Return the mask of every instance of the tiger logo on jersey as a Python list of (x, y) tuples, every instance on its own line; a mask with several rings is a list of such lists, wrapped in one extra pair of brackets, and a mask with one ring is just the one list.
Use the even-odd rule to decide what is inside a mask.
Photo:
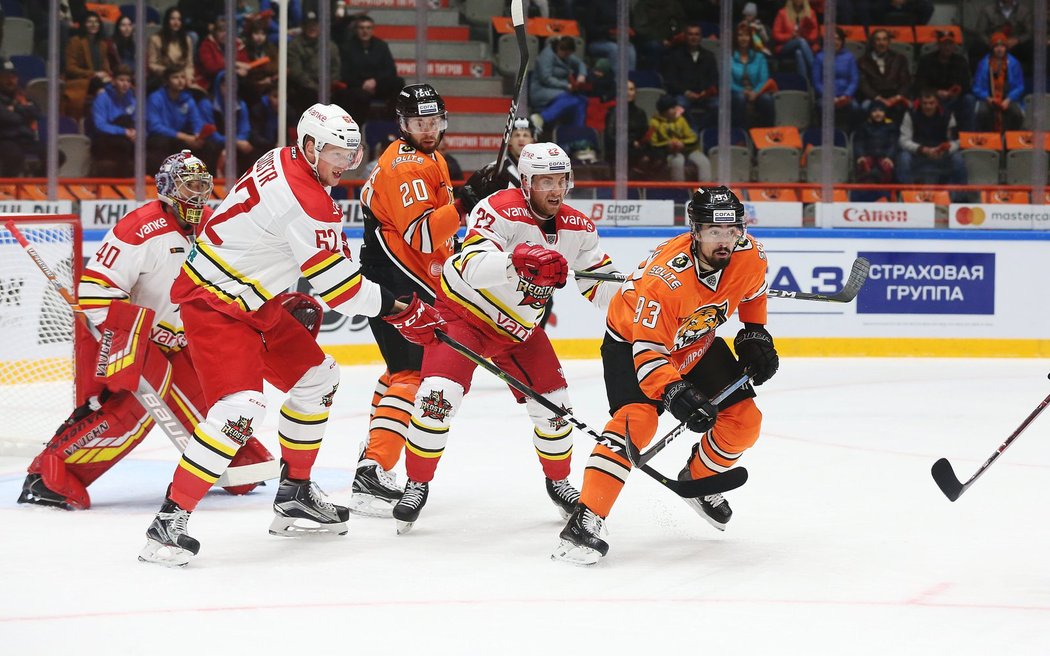
[(681, 350), (695, 343), (709, 333), (713, 332), (718, 326), (727, 321), (728, 301), (715, 305), (706, 305), (699, 308), (692, 313), (683, 321), (675, 335), (674, 346), (673, 350)]

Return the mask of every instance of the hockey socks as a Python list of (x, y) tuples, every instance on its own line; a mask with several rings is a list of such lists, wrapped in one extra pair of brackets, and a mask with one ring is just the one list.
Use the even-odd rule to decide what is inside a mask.
[(364, 457), (377, 463), (385, 470), (392, 470), (400, 458), (408, 432), (416, 395), (420, 382), (420, 373), (416, 371), (402, 371), (394, 374), (385, 373), (379, 378), (373, 400), (373, 414), (370, 420), (368, 445)]

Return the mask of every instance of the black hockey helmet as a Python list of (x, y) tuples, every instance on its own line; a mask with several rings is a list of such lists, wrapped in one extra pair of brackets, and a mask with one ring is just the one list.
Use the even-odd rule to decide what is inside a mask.
[[(439, 142), (447, 128), (447, 114), (444, 100), (429, 83), (407, 85), (401, 90), (396, 101), (395, 110), (401, 135), (407, 139), (414, 133), (440, 131)], [(434, 119), (433, 124), (436, 129), (425, 128), (412, 130), (411, 119), (421, 119), (425, 123), (430, 123), (429, 119)], [(413, 146), (418, 147), (414, 140), (410, 140)]]
[(687, 206), (687, 217), (695, 239), (701, 239), (701, 228), (706, 225), (714, 225), (730, 227), (738, 229), (738, 239), (742, 239), (746, 233), (746, 225), (745, 208), (733, 191), (724, 186), (706, 188), (702, 187), (695, 190)]

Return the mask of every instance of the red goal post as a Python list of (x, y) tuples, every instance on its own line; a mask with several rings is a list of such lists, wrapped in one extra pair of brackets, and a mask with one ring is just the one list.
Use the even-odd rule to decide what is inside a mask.
[(0, 364), (0, 455), (34, 455), (47, 442), (74, 407), (75, 389), (74, 340), (74, 315), (67, 302), (49, 286), (47, 279), (3, 224), (11, 219), (58, 277), (62, 284), (75, 292), (82, 268), (82, 234), (79, 216), (72, 215), (38, 215), (0, 215)]

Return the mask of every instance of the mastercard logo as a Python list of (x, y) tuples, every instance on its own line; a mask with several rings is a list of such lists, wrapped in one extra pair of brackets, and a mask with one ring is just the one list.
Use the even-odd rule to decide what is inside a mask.
[(959, 225), (969, 225), (978, 226), (984, 223), (986, 217), (985, 212), (981, 207), (962, 207), (957, 210), (955, 219)]

